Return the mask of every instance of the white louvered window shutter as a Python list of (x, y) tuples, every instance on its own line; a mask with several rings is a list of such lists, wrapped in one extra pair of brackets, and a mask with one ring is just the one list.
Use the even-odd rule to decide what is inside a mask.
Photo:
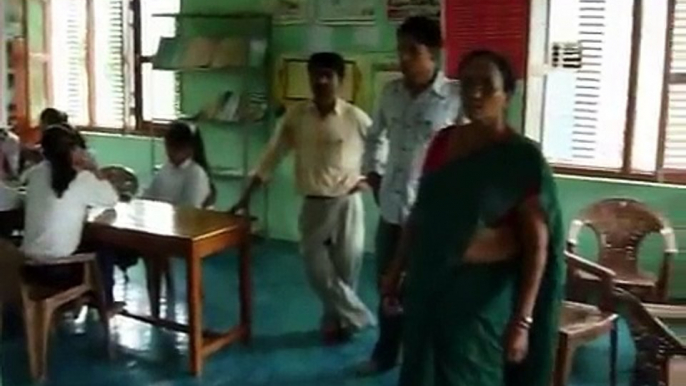
[[(621, 168), (623, 150), (629, 80), (629, 66), (631, 55), (632, 0), (562, 0), (551, 2), (549, 30), (549, 37), (551, 53), (567, 48), (567, 65), (556, 65), (555, 57), (551, 55), (551, 68), (546, 78), (545, 101), (542, 134), (544, 152), (551, 162), (567, 166), (617, 169)], [(574, 64), (578, 52), (573, 42), (577, 42), (581, 52), (580, 67)]]
[(664, 150), (664, 169), (673, 169), (682, 170), (686, 169), (686, 0), (676, 0), (672, 40), (671, 67), (668, 81), (667, 120)]
[(51, 8), (50, 38), (52, 57), (52, 71), (51, 76), (54, 107), (67, 112), (73, 124), (86, 125), (90, 123), (88, 107), (89, 94), (88, 89), (87, 49), (87, 3), (83, 0), (52, 0)]
[(127, 127), (129, 123), (129, 113), (130, 88), (127, 82), (127, 75), (129, 71), (129, 64), (126, 59), (128, 49), (125, 36), (125, 0), (95, 0), (93, 10), (93, 29), (93, 70), (95, 95), (92, 122), (95, 127), (120, 128)]
[[(125, 0), (52, 0), (49, 33), (53, 63), (51, 73), (53, 96), (53, 106), (68, 113), (72, 124), (86, 127), (122, 129), (130, 125), (130, 114), (129, 103), (131, 96), (129, 51), (126, 43), (127, 31)], [(92, 6), (89, 11), (89, 2)]]

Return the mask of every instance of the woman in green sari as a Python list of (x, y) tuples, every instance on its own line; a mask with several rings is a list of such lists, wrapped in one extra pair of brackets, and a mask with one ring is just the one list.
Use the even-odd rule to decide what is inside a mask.
[[(507, 60), (492, 51), (475, 51), (466, 56), (460, 65), (459, 76), (465, 113), (471, 123), (447, 128), (438, 134), (430, 147), (417, 201), (405, 229), (403, 240), (396, 263), (382, 283), (389, 304), (396, 298), (402, 271), (406, 273), (403, 286), (403, 303), (406, 320), (403, 363), (400, 380), (401, 386), (502, 386), (506, 385), (549, 386), (553, 366), (558, 321), (564, 286), (563, 231), (555, 186), (551, 171), (536, 144), (517, 134), (506, 125), (506, 107), (515, 88), (515, 78)], [(487, 240), (502, 240), (503, 229), (510, 231), (515, 241), (511, 246), (496, 244)]]

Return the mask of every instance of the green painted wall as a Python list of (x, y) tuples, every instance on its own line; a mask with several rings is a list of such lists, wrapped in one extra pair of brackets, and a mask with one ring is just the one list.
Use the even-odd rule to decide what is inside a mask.
[[(673, 187), (630, 183), (626, 182), (581, 179), (560, 176), (558, 181), (565, 222), (569, 223), (575, 214), (585, 206), (602, 198), (617, 196), (638, 198), (666, 214), (675, 224), (686, 224), (686, 194), (686, 190)], [(124, 164), (136, 170), (144, 183), (150, 180), (153, 165), (163, 161), (163, 152), (158, 140), (132, 136), (122, 137), (93, 134), (88, 137), (101, 163), (117, 163)], [(294, 190), (291, 163), (288, 159), (277, 171), (270, 186), (268, 199), (269, 205), (268, 217), (271, 237), (295, 241), (298, 236), (296, 227), (300, 201)], [(333, 27), (330, 49), (336, 50), (356, 59), (360, 65), (363, 76), (370, 73), (371, 65), (380, 57), (391, 55), (394, 47), (394, 26), (382, 18), (375, 24), (381, 31), (380, 43), (375, 52), (361, 52), (352, 39), (355, 27)], [(274, 44), (277, 55), (308, 52), (311, 45), (311, 35), (320, 31), (321, 26), (303, 25), (275, 27)], [(232, 163), (240, 149), (236, 133), (227, 132), (225, 128), (204, 127), (209, 156), (215, 164)], [(182, 9), (186, 12), (231, 12), (243, 10), (263, 10), (270, 1), (244, 0), (183, 0)], [(659, 262), (659, 239), (649, 239), (641, 252), (642, 263), (648, 269), (654, 270)], [(218, 181), (220, 192), (218, 208), (228, 207), (235, 199), (239, 186), (234, 182)], [(678, 260), (673, 289), (675, 294), (682, 297), (686, 296), (686, 265)], [(368, 241), (371, 241), (377, 219), (377, 211), (371, 200), (367, 198), (367, 219)], [(184, 86), (184, 90), (193, 90), (193, 93), (183, 95), (184, 102), (202, 97), (202, 80), (190, 87)], [(511, 120), (519, 128), (519, 114), (522, 110), (521, 91), (513, 101)], [(594, 244), (589, 234), (585, 234), (581, 250), (586, 256), (593, 257), (595, 252)], [(360, 104), (368, 110), (371, 104), (371, 92), (365, 91)], [(253, 159), (257, 156), (262, 144), (257, 142), (251, 146)], [(268, 131), (257, 137), (264, 141), (269, 135)], [(685, 235), (677, 234), (681, 243), (686, 243)], [(383, 1), (379, 1), (380, 12), (382, 16)]]

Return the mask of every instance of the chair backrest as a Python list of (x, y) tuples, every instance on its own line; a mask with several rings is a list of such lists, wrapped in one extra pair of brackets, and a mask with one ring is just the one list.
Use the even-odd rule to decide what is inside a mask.
[(594, 231), (598, 242), (598, 262), (602, 265), (611, 268), (619, 273), (638, 273), (638, 248), (647, 235), (659, 233), (665, 238), (665, 249), (671, 251), (676, 249), (673, 229), (665, 218), (642, 203), (632, 199), (612, 198), (597, 202), (583, 210), (571, 224), (567, 242), (570, 249), (574, 250), (578, 242), (578, 237), (582, 228), (589, 227)]
[(114, 186), (122, 200), (129, 200), (134, 197), (135, 197), (138, 192), (139, 186), (139, 181), (134, 171), (126, 167), (118, 165), (112, 165), (101, 168), (101, 171), (112, 184)]

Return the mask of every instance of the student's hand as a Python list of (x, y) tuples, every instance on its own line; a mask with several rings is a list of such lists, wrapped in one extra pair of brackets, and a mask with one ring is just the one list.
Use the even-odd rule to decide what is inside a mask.
[(505, 348), (506, 360), (511, 363), (518, 364), (524, 361), (528, 355), (529, 343), (529, 329), (517, 323), (511, 323), (508, 328), (506, 336)]
[(229, 214), (234, 215), (240, 214), (242, 212), (246, 212), (249, 206), (249, 197), (242, 197), (241, 199), (229, 209)]
[(379, 173), (374, 172), (367, 174), (365, 181), (367, 185), (371, 188), (375, 200), (378, 206), (379, 202), (379, 194), (382, 180), (382, 176)]
[(88, 153), (86, 149), (78, 148), (72, 154), (72, 162), (74, 167), (78, 170), (83, 170), (92, 172), (98, 175), (99, 173), (99, 169), (92, 157)]
[(365, 191), (370, 189), (370, 187), (368, 183), (367, 183), (365, 179), (361, 179), (347, 194), (352, 195), (356, 193)]

